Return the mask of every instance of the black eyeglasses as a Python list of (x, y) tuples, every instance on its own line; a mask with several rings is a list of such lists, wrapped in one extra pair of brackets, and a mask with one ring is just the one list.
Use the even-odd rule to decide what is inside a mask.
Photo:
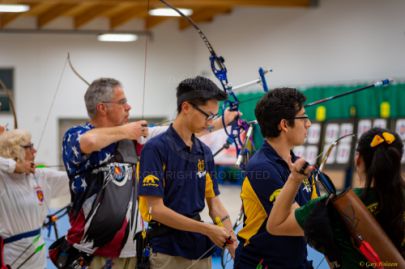
[(33, 149), (34, 148), (34, 144), (32, 143), (31, 143), (24, 145), (20, 145), (22, 148), (27, 149)]
[(308, 122), (309, 120), (310, 122), (309, 116), (307, 115), (300, 115), (302, 116), (297, 116), (292, 119), (300, 119), (304, 120), (304, 124)]
[(127, 100), (128, 99), (124, 98), (123, 99), (116, 101), (101, 102), (101, 103), (106, 104), (113, 104), (124, 105), (128, 104)]
[(220, 116), (217, 114), (209, 114), (201, 109), (196, 105), (192, 103), (190, 103), (193, 108), (194, 108), (201, 113), (206, 117), (206, 121), (214, 120), (218, 118)]

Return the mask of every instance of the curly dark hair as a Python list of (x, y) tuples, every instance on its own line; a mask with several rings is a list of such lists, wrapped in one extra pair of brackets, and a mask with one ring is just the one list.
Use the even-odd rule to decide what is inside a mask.
[(255, 108), (255, 115), (261, 129), (262, 137), (278, 137), (280, 133), (278, 125), (282, 119), (286, 119), (289, 125), (293, 127), (294, 125), (294, 118), (296, 115), (302, 108), (306, 98), (301, 92), (294, 88), (278, 88), (269, 92), (260, 99)]
[[(389, 237), (400, 252), (405, 258), (405, 246), (401, 245), (405, 235), (405, 223), (404, 219), (405, 205), (404, 192), (405, 194), (405, 184), (401, 174), (401, 160), (403, 153), (403, 143), (398, 134), (382, 128), (373, 128), (363, 134), (358, 142), (357, 151), (363, 159), (365, 163), (366, 175), (366, 191), (361, 195), (367, 196), (369, 188), (373, 187), (377, 194), (378, 204), (376, 218)], [(371, 147), (371, 142), (376, 135), (383, 136), (384, 131), (394, 135), (395, 139), (390, 145), (385, 141), (377, 146)]]

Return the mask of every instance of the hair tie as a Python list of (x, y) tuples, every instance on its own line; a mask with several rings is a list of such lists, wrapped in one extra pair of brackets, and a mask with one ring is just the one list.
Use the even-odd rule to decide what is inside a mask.
[(370, 144), (371, 147), (375, 147), (379, 145), (384, 142), (388, 143), (386, 144), (391, 144), (394, 140), (395, 142), (395, 136), (392, 134), (387, 132), (383, 132), (381, 136), (377, 134), (374, 137)]

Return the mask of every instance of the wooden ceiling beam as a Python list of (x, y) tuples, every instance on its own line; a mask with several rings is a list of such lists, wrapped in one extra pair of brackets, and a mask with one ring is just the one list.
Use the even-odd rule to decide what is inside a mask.
[(113, 5), (109, 10), (104, 13), (105, 16), (110, 18), (113, 17), (118, 14), (124, 12), (129, 9), (135, 8), (140, 6), (139, 4), (127, 3), (124, 2), (124, 3)]
[[(192, 0), (194, 1), (186, 0), (171, 0), (169, 3), (177, 7), (184, 6), (189, 6), (193, 7), (202, 6), (230, 6), (228, 5), (235, 6), (284, 6), (289, 7), (293, 6), (298, 7), (308, 7), (313, 0)], [(133, 4), (148, 5), (147, 0), (86, 0), (86, 3), (111, 4), (131, 3)], [(79, 4), (85, 2), (82, 0), (24, 0), (29, 3), (44, 2), (53, 3), (70, 4)], [(162, 6), (163, 4), (156, 0), (150, 0), (150, 6)], [(2, 3), (20, 3), (20, 0), (3, 0)]]
[(187, 0), (174, 0), (169, 3), (175, 6), (191, 6), (189, 7), (198, 6), (202, 7), (205, 6), (234, 6), (247, 7), (259, 6), (266, 7), (264, 6), (273, 7), (292, 7), (290, 6), (299, 7), (306, 7), (310, 5), (311, 0), (195, 0), (191, 1)]
[(136, 17), (145, 17), (147, 14), (147, 10), (142, 7), (136, 6), (115, 14), (114, 16), (110, 17), (110, 29), (114, 29), (124, 24), (132, 19)]
[[(212, 21), (215, 16), (221, 14), (228, 14), (232, 12), (232, 8), (230, 7), (218, 8), (219, 7), (214, 8), (210, 7), (212, 8), (207, 8), (201, 9), (193, 13), (191, 17), (192, 20), (197, 23), (198, 22), (203, 22)], [(179, 18), (179, 30), (183, 30), (191, 26), (191, 24), (183, 18)]]
[(5, 14), (1, 14), (0, 17), (0, 28), (3, 28), (9, 24), (14, 21), (18, 18), (21, 17), (21, 13), (9, 13)]
[(42, 13), (46, 11), (50, 8), (54, 6), (54, 3), (50, 2), (45, 2), (41, 1), (31, 2), (29, 0), (25, 2), (25, 3), (29, 4), (31, 8), (30, 9), (29, 11), (22, 13), (18, 13), (24, 16), (26, 15), (29, 16), (37, 16)]
[[(135, 18), (144, 19), (145, 28), (149, 29), (171, 18), (169, 17), (149, 17), (147, 13), (148, 9), (165, 6), (158, 0), (73, 0), (0, 0), (0, 3), (21, 3), (30, 5), (31, 9), (27, 12), (14, 14), (0, 14), (0, 28), (3, 28), (22, 16), (37, 16), (37, 25), (40, 29), (60, 16), (73, 17), (74, 25), (76, 29), (81, 27), (92, 20), (104, 16), (109, 18), (110, 22), (110, 28), (114, 29)], [(168, 0), (173, 6), (178, 7), (192, 8), (194, 11), (193, 19), (197, 22), (212, 20), (216, 15), (229, 12), (232, 8), (239, 7), (252, 7), (256, 6), (267, 7), (312, 7), (317, 0), (191, 0)], [(190, 26), (185, 20), (179, 20), (179, 27), (181, 30)]]
[(146, 30), (150, 30), (152, 28), (174, 17), (155, 16), (149, 16), (147, 17), (146, 17), (144, 22), (145, 24), (145, 28)]
[(65, 14), (70, 10), (76, 7), (77, 4), (56, 4), (55, 6), (50, 8), (46, 11), (39, 15), (37, 19), (37, 26), (40, 28), (44, 27), (47, 24), (59, 17), (64, 15)]
[(74, 28), (77, 29), (95, 19), (98, 17), (102, 17), (104, 13), (110, 9), (112, 5), (99, 5), (95, 4), (93, 5), (88, 7), (79, 14), (74, 17)]
[(37, 12), (42, 12), (47, 9), (51, 6), (50, 4), (42, 3), (37, 3), (19, 2), (22, 4), (27, 4), (30, 6), (30, 10), (28, 12), (18, 13), (7, 13), (1, 14), (0, 21), (0, 28), (3, 28), (17, 19), (24, 16), (37, 15)]
[(82, 12), (86, 10), (90, 7), (94, 6), (96, 4), (94, 3), (82, 1), (84, 2), (77, 5), (73, 8), (67, 12), (66, 12), (65, 16), (73, 17), (78, 16), (78, 15), (84, 13)]

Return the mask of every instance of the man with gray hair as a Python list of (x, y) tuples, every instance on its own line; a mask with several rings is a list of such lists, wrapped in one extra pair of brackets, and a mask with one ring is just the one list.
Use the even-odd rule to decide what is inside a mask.
[(85, 94), (85, 102), (90, 121), (84, 125), (72, 127), (65, 133), (63, 141), (63, 160), (70, 179), (70, 187), (72, 195), (72, 208), (69, 215), (71, 226), (69, 230), (63, 247), (68, 255), (68, 259), (58, 261), (74, 268), (75, 264), (85, 263), (90, 268), (135, 268), (135, 247), (133, 239), (137, 227), (136, 213), (136, 195), (135, 166), (138, 160), (136, 151), (137, 141), (143, 136), (148, 136), (147, 122), (143, 120), (134, 122), (128, 122), (129, 112), (132, 108), (128, 103), (122, 86), (119, 81), (109, 78), (101, 78), (92, 82)]

